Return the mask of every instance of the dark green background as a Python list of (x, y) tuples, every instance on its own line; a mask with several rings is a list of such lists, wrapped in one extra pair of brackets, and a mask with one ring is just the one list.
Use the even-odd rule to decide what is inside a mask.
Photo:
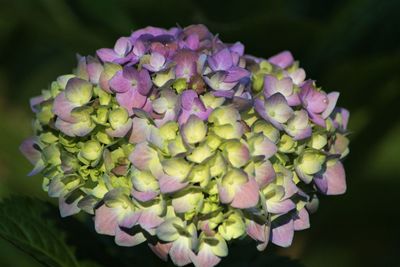
[[(19, 143), (31, 133), (30, 122), (33, 116), (29, 110), (28, 99), (37, 94), (60, 74), (69, 73), (75, 65), (75, 52), (84, 55), (93, 54), (97, 48), (112, 46), (117, 37), (129, 34), (131, 30), (149, 25), (167, 27), (197, 23), (206, 24), (212, 32), (219, 33), (223, 41), (231, 42), (239, 40), (246, 45), (246, 53), (267, 57), (287, 48), (300, 60), (308, 75), (327, 91), (341, 91), (339, 105), (351, 110), (350, 128), (351, 132), (350, 154), (344, 163), (347, 171), (348, 191), (344, 196), (322, 198), (319, 212), (311, 217), (311, 229), (296, 234), (292, 248), (278, 249), (271, 245), (263, 254), (275, 253), (297, 259), (306, 267), (400, 266), (398, 255), (400, 248), (399, 208), (400, 164), (400, 0), (313, 1), (266, 1), (235, 0), (227, 1), (130, 0), (112, 1), (88, 0), (79, 1), (47, 0), (0, 0), (0, 197), (19, 194), (48, 199), (41, 191), (41, 180), (40, 176), (25, 178), (30, 166), (17, 150)], [(0, 266), (37, 266), (29, 258), (0, 239)], [(246, 248), (235, 252), (246, 254)], [(128, 251), (135, 256), (135, 247)], [(230, 258), (224, 261), (227, 267)]]

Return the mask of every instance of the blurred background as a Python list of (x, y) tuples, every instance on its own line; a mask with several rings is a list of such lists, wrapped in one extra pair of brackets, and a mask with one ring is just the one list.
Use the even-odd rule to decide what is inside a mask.
[[(83, 55), (94, 54), (96, 49), (102, 47), (112, 47), (117, 37), (129, 34), (133, 30), (149, 25), (164, 27), (202, 23), (206, 25), (225, 42), (241, 41), (247, 47), (245, 52), (266, 58), (285, 49), (291, 50), (311, 78), (327, 91), (340, 91), (339, 105), (348, 108), (351, 112), (349, 127), (351, 131), (350, 153), (344, 164), (347, 172), (348, 192), (343, 196), (321, 198), (320, 210), (311, 217), (311, 229), (296, 233), (293, 245), (286, 249), (279, 249), (271, 245), (263, 254), (272, 253), (296, 259), (301, 266), (318, 267), (399, 266), (400, 236), (398, 199), (400, 182), (400, 21), (400, 0), (317, 1), (313, 0), (264, 1), (238, 0), (223, 1), (135, 0), (105, 1), (97, 0), (16, 0), (10, 1), (0, 0), (0, 198), (15, 195), (33, 196), (47, 201), (47, 195), (41, 191), (41, 176), (26, 177), (31, 165), (19, 154), (18, 147), (23, 139), (31, 134), (31, 115), (28, 102), (29, 98), (36, 95), (60, 74), (69, 73), (76, 63), (76, 52)], [(0, 266), (37, 266), (29, 257), (0, 238)], [(128, 253), (135, 254), (135, 248), (131, 248)], [(222, 266), (228, 266), (229, 259)]]

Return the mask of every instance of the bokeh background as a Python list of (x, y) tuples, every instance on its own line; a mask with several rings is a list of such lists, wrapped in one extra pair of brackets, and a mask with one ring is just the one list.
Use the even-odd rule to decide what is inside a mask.
[[(321, 199), (320, 210), (311, 217), (311, 229), (296, 233), (292, 248), (280, 249), (271, 245), (264, 254), (275, 254), (289, 257), (306, 267), (340, 267), (400, 266), (400, 233), (398, 209), (400, 177), (400, 0), (390, 0), (319, 1), (313, 0), (264, 1), (238, 0), (222, 1), (210, 0), (197, 1), (183, 0), (130, 0), (112, 1), (90, 0), (16, 0), (10, 1), (0, 0), (0, 198), (16, 195), (25, 195), (47, 200), (47, 196), (41, 190), (41, 177), (25, 177), (31, 167), (18, 151), (19, 143), (32, 132), (30, 128), (32, 116), (29, 109), (28, 99), (50, 84), (58, 75), (71, 72), (71, 68), (76, 64), (75, 54), (93, 54), (98, 47), (112, 47), (117, 37), (129, 34), (132, 30), (149, 25), (167, 27), (197, 23), (206, 24), (212, 32), (219, 33), (223, 41), (229, 42), (240, 41), (245, 44), (247, 53), (268, 57), (284, 49), (290, 49), (309, 75), (327, 91), (340, 90), (339, 106), (347, 107), (351, 112), (349, 127), (351, 131), (350, 156), (344, 161), (347, 172), (348, 190), (346, 195)], [(0, 266), (38, 266), (30, 257), (0, 238)], [(140, 251), (133, 248), (123, 252), (133, 255)], [(240, 254), (254, 253), (244, 249), (236, 250)], [(67, 219), (65, 223), (73, 228), (74, 222)]]

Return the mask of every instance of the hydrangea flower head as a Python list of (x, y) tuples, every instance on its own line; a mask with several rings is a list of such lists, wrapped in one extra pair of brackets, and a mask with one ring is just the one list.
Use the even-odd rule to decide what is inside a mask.
[(192, 25), (187, 27), (166, 29), (151, 27), (138, 30), (117, 40), (114, 47), (98, 49), (95, 57), (80, 57), (75, 72), (58, 77), (40, 96), (31, 99), (31, 107), (36, 116), (34, 122), (34, 136), (24, 141), (20, 149), (34, 166), (29, 175), (43, 174), (43, 189), (52, 197), (58, 197), (61, 216), (65, 217), (83, 211), (94, 216), (94, 227), (98, 233), (113, 236), (117, 245), (130, 247), (145, 242), (156, 255), (165, 260), (171, 259), (176, 266), (183, 266), (191, 263), (199, 267), (213, 267), (228, 255), (229, 243), (247, 237), (253, 239), (257, 249), (264, 250), (269, 242), (282, 247), (290, 246), (295, 231), (309, 228), (309, 213), (315, 211), (319, 194), (332, 195), (343, 194), (346, 190), (345, 174), (342, 161), (348, 153), (347, 127), (349, 112), (343, 108), (336, 107), (339, 92), (327, 93), (310, 80), (288, 50), (266, 59), (245, 54), (244, 45), (239, 42), (231, 44), (224, 42), (202, 25)]

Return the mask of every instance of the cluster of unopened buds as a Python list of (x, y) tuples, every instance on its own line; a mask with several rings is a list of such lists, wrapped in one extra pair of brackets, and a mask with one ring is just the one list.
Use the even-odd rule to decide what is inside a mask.
[(164, 260), (171, 259), (175, 265), (181, 266), (192, 263), (199, 267), (215, 267), (228, 253), (228, 242), (247, 237), (254, 239), (258, 250), (264, 250), (268, 242), (284, 247), (290, 246), (295, 231), (309, 228), (309, 214), (318, 208), (317, 192), (327, 195), (343, 194), (346, 189), (345, 174), (341, 161), (348, 152), (347, 125), (349, 113), (346, 109), (336, 107), (339, 92), (327, 93), (317, 87), (313, 80), (306, 79), (305, 72), (287, 50), (265, 60), (244, 53), (244, 46), (239, 42), (231, 44), (224, 43), (203, 25), (193, 25), (185, 28), (164, 29), (149, 27), (135, 31), (128, 37), (120, 37), (113, 48), (98, 49), (95, 57), (79, 57), (77, 69), (71, 74), (59, 76), (40, 96), (31, 99), (31, 107), (36, 116), (34, 127), (35, 136), (24, 141), (20, 149), (35, 166), (30, 175), (40, 173), (44, 176), (43, 187), (51, 197), (58, 197), (61, 216), (73, 215), (82, 210), (94, 216), (95, 229), (98, 233), (113, 236), (119, 246), (134, 246), (146, 241), (154, 253)]

